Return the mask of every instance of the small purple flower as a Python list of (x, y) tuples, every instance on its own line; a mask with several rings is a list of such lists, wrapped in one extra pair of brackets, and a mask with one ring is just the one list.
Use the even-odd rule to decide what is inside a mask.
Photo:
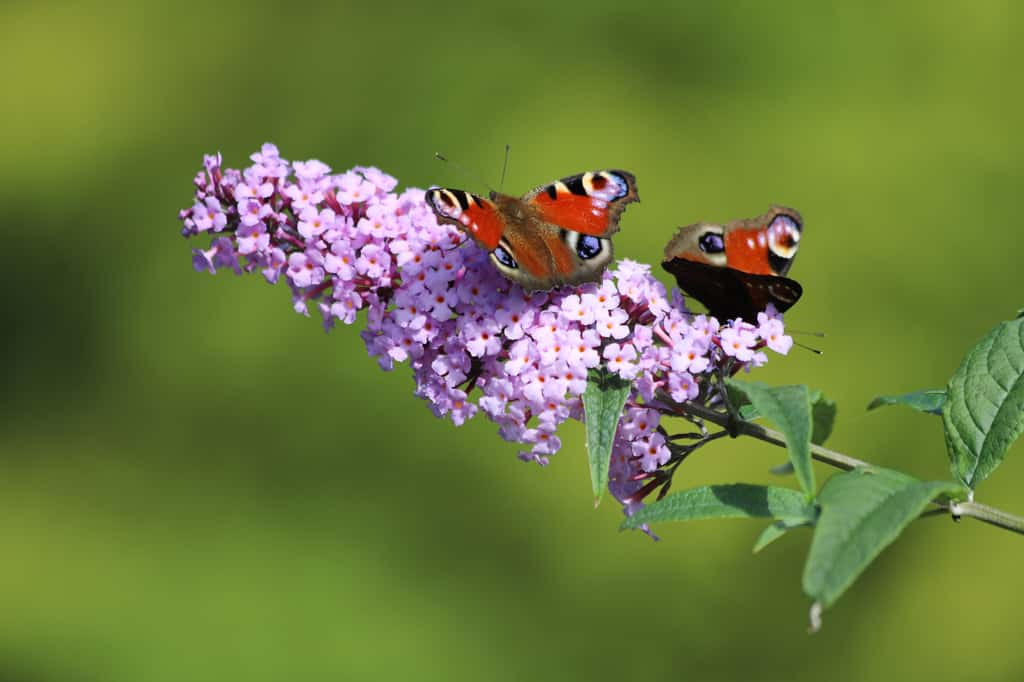
[(227, 223), (227, 217), (219, 200), (212, 196), (204, 197), (203, 202), (197, 202), (192, 209), (190, 216), (195, 226), (196, 230), (201, 232), (208, 231), (221, 232), (225, 227)]
[(340, 294), (335, 293), (334, 302), (330, 306), (330, 315), (346, 324), (351, 324), (355, 321), (356, 313), (362, 308), (363, 302), (358, 293), (353, 291)]
[[(495, 312), (495, 320), (501, 326), (503, 336), (512, 341), (517, 340), (523, 337), (535, 318), (536, 314), (534, 310), (527, 308), (519, 299), (514, 299), (505, 307), (498, 308)], [(470, 296), (476, 300), (482, 300), (481, 292), (477, 286), (474, 291), (470, 291)]]
[(624, 379), (630, 380), (636, 377), (639, 369), (633, 361), (638, 357), (635, 348), (629, 343), (622, 344), (612, 343), (604, 348), (603, 356), (606, 362), (608, 369), (618, 374)]
[(702, 346), (700, 340), (690, 336), (686, 336), (675, 342), (671, 348), (670, 365), (673, 371), (695, 374), (700, 374), (708, 368), (710, 361), (707, 356), (708, 346)]
[(590, 325), (594, 323), (595, 308), (597, 305), (597, 298), (591, 294), (585, 294), (582, 296), (573, 294), (565, 297), (562, 301), (561, 306), (562, 312), (566, 319), (584, 325)]
[(292, 164), (295, 174), (299, 181), (305, 184), (314, 185), (324, 176), (330, 173), (330, 167), (316, 159), (313, 159), (305, 162), (297, 161)]
[(640, 460), (641, 468), (645, 471), (652, 472), (669, 461), (670, 453), (666, 445), (666, 441), (662, 433), (652, 432), (632, 442), (631, 447), (633, 456)]
[(215, 275), (218, 268), (230, 268), (238, 274), (242, 272), (234, 247), (230, 239), (224, 237), (213, 240), (211, 248), (205, 251), (198, 249), (193, 249), (193, 268), (198, 271), (205, 270)]
[(286, 187), (283, 194), (291, 201), (291, 205), (293, 210), (301, 211), (310, 206), (316, 206), (324, 201), (324, 195), (322, 191), (311, 187), (305, 187), (295, 184), (291, 184)]
[(720, 340), (722, 350), (727, 355), (735, 358), (741, 362), (748, 362), (753, 359), (755, 347), (758, 341), (757, 334), (740, 321), (738, 326), (727, 327), (721, 331)]
[(374, 197), (376, 192), (376, 188), (372, 183), (367, 181), (359, 174), (351, 171), (346, 173), (339, 179), (338, 184), (337, 200), (344, 205), (349, 205), (367, 201)]
[(398, 182), (395, 178), (383, 172), (379, 169), (375, 167), (357, 167), (352, 170), (361, 174), (369, 182), (375, 185), (379, 191), (386, 194), (391, 192), (397, 186)]
[(492, 324), (483, 320), (477, 321), (470, 320), (462, 329), (461, 337), (465, 342), (466, 351), (473, 357), (481, 357), (487, 355), (497, 355), (502, 347), (502, 343), (499, 330)]
[(595, 327), (597, 331), (602, 337), (621, 340), (629, 336), (631, 332), (628, 325), (629, 316), (625, 311), (620, 308), (598, 308), (595, 317)]
[(318, 284), (323, 280), (324, 272), (322, 265), (322, 257), (317, 250), (312, 249), (305, 252), (294, 252), (288, 258), (288, 275), (294, 286), (302, 288)]
[(346, 240), (340, 239), (332, 243), (329, 250), (325, 255), (325, 269), (333, 274), (337, 275), (338, 279), (345, 280), (352, 280), (356, 274), (356, 262), (357, 258), (356, 253), (351, 244)]
[(268, 182), (262, 182), (262, 183), (251, 185), (247, 183), (240, 184), (234, 188), (234, 193), (236, 200), (241, 201), (247, 199), (261, 201), (266, 199), (274, 193), (274, 187), (272, 183)]
[(280, 248), (276, 246), (270, 250), (269, 255), (264, 263), (261, 271), (266, 281), (272, 284), (276, 284), (287, 261), (284, 251)]
[(264, 223), (260, 222), (251, 226), (245, 225), (241, 225), (238, 230), (237, 237), (238, 251), (240, 255), (249, 255), (258, 253), (268, 250), (270, 243), (270, 236)]
[(271, 206), (257, 198), (239, 199), (237, 209), (243, 225), (253, 226), (259, 222), (263, 221), (273, 213)]
[(312, 242), (325, 233), (334, 223), (336, 217), (334, 211), (328, 208), (318, 212), (315, 207), (308, 206), (300, 213), (297, 228), (299, 233), (307, 243)]
[(699, 395), (699, 388), (692, 375), (686, 372), (674, 372), (668, 375), (668, 392), (673, 400), (678, 403), (684, 403), (694, 399)]
[(760, 338), (764, 340), (768, 348), (782, 355), (786, 355), (793, 346), (793, 341), (791, 337), (784, 334), (784, 330), (782, 321), (774, 311), (774, 307), (770, 306), (771, 313), (765, 312), (759, 313), (757, 317), (759, 325), (757, 333)]

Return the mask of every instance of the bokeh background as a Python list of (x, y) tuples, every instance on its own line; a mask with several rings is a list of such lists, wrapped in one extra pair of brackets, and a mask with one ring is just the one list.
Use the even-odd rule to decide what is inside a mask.
[[(351, 327), (330, 333), (291, 311), (287, 290), (251, 277), (195, 274), (175, 213), (191, 203), (191, 180), (205, 153), (220, 150), (235, 168), (268, 140), (288, 159), (319, 158), (337, 169), (375, 164), (415, 187), (438, 183), (482, 191), (481, 180), (432, 159), (439, 149), (496, 185), (506, 142), (513, 147), (506, 190), (514, 192), (581, 170), (618, 166), (636, 172), (643, 201), (625, 214), (616, 253), (652, 263), (677, 224), (758, 215), (773, 201), (800, 208), (808, 226), (794, 270), (807, 294), (786, 320), (792, 328), (827, 331), (822, 357), (798, 351), (771, 361), (757, 379), (821, 387), (841, 405), (832, 447), (930, 479), (949, 476), (938, 420), (896, 409), (865, 413), (872, 396), (942, 385), (980, 335), (1021, 307), (1022, 15), (1011, 2), (797, 3), (667, 3), (645, 7), (610, 1), (394, 5), (390, 3), (8, 2), (0, 5), (0, 194), (5, 248), (0, 460), (0, 679), (25, 682), (337, 679), (508, 680), (614, 679), (789, 680), (971, 679), (976, 681), (1024, 679), (1020, 537), (974, 522), (933, 518), (914, 524), (826, 616), (823, 632), (809, 637), (799, 578), (810, 535), (795, 531), (755, 558), (749, 551), (762, 523), (720, 521), (659, 528), (663, 542), (616, 530), (621, 515), (613, 502), (592, 510), (581, 427), (564, 429), (565, 447), (546, 469), (520, 463), (484, 420), (456, 429), (413, 397), (409, 372), (381, 373)], [(722, 442), (688, 462), (677, 485), (773, 480), (766, 470), (785, 456), (762, 443)], [(1018, 445), (978, 499), (1023, 513), (1024, 453)]]

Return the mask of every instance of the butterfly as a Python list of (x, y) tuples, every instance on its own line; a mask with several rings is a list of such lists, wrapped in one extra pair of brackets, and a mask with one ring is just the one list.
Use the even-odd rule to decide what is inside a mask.
[(453, 224), (490, 252), (490, 260), (502, 275), (528, 290), (546, 290), (563, 285), (597, 281), (613, 255), (611, 235), (618, 230), (619, 217), (627, 204), (638, 200), (635, 176), (622, 170), (602, 170), (574, 175), (536, 188), (519, 198), (492, 191), (487, 199), (459, 189), (435, 188), (427, 191), (425, 198), (440, 222)]
[(737, 220), (724, 225), (702, 223), (681, 227), (665, 248), (663, 268), (674, 276), (680, 288), (705, 305), (710, 314), (722, 320), (740, 318), (755, 324), (757, 315), (771, 302), (780, 313), (793, 306), (803, 294), (800, 283), (786, 277), (798, 249), (804, 221), (796, 210), (774, 205), (766, 214), (752, 219)]

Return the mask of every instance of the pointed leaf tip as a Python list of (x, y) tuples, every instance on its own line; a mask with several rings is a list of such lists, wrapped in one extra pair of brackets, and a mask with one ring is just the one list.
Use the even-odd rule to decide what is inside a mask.
[(639, 510), (623, 521), (622, 528), (635, 528), (647, 523), (666, 521), (682, 521), (718, 518), (736, 518), (765, 517), (788, 520), (794, 523), (814, 521), (815, 508), (808, 504), (801, 492), (787, 488), (746, 484), (726, 484), (697, 487), (671, 494)]
[(800, 518), (796, 519), (788, 518), (783, 518), (777, 520), (765, 528), (759, 536), (752, 549), (752, 553), (758, 553), (767, 546), (784, 535), (789, 530), (802, 526), (812, 526), (814, 521), (809, 518)]
[(827, 398), (819, 391), (815, 391), (811, 396), (812, 424), (813, 422), (811, 442), (816, 445), (822, 445), (831, 434), (838, 409), (835, 402)]
[(1019, 317), (1013, 320), (1000, 323), (970, 350), (948, 384), (946, 402), (941, 409), (952, 474), (972, 490), (1000, 465), (1008, 448), (1024, 430), (1024, 318)]
[(946, 400), (946, 389), (926, 389), (900, 395), (889, 395), (877, 396), (868, 404), (867, 409), (872, 410), (882, 406), (901, 405), (909, 407), (918, 411), (941, 416), (942, 407)]

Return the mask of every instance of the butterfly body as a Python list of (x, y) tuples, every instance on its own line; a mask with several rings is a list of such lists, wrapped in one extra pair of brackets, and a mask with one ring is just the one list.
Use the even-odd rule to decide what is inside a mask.
[(756, 218), (734, 221), (725, 225), (702, 223), (682, 227), (665, 248), (664, 269), (673, 274), (680, 288), (704, 304), (710, 313), (721, 320), (739, 318), (755, 323), (757, 315), (771, 302), (779, 312), (784, 312), (797, 302), (803, 293), (800, 284), (786, 276), (798, 249), (803, 226), (802, 218), (796, 210), (774, 205), (767, 213)]
[(453, 224), (490, 252), (491, 261), (504, 276), (529, 290), (540, 290), (598, 280), (614, 254), (610, 237), (618, 228), (618, 220), (626, 204), (638, 200), (634, 175), (624, 171), (604, 170), (575, 175), (535, 188), (520, 198), (495, 192), (486, 198), (458, 189), (436, 188), (427, 191), (426, 200), (440, 222)]

